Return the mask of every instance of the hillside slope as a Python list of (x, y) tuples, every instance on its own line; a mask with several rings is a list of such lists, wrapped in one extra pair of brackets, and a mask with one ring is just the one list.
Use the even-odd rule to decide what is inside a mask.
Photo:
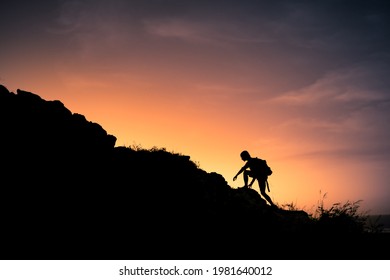
[[(59, 101), (47, 101), (30, 92), (19, 90), (15, 94), (0, 84), (0, 120), (2, 135), (0, 142), (2, 165), (2, 185), (0, 189), (2, 221), (1, 237), (5, 244), (0, 254), (1, 258), (32, 259), (41, 258), (48, 259), (100, 259), (231, 258), (235, 259), (250, 258), (262, 259), (277, 258), (307, 258), (296, 252), (303, 249), (313, 258), (321, 258), (323, 253), (313, 249), (310, 238), (322, 236), (314, 226), (312, 221), (304, 211), (272, 210), (254, 189), (232, 189), (220, 174), (207, 172), (198, 167), (189, 156), (168, 152), (163, 149), (135, 150), (128, 147), (115, 147), (116, 137), (107, 133), (99, 124), (87, 120), (83, 115), (71, 112)], [(349, 253), (341, 256), (348, 258), (359, 257), (360, 250), (351, 238), (346, 238)], [(325, 239), (324, 251), (334, 249), (334, 239)]]

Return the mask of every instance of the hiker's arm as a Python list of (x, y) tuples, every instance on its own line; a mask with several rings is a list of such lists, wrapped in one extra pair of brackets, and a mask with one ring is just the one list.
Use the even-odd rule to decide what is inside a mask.
[(233, 178), (233, 182), (234, 181), (236, 180), (238, 175), (242, 173), (246, 168), (246, 164), (245, 166), (243, 166)]

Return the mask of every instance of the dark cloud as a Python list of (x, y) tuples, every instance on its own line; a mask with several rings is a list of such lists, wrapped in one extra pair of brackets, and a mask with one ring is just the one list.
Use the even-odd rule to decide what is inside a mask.
[[(386, 1), (341, 0), (337, 1), (290, 1), (286, 0), (264, 1), (247, 0), (239, 1), (228, 0), (198, 1), (166, 0), (102, 0), (22, 1), (3, 1), (0, 11), (1, 29), (3, 50), (13, 50), (16, 44), (21, 51), (46, 49), (52, 47), (60, 57), (63, 53), (78, 60), (81, 53), (97, 61), (101, 59), (104, 53), (108, 53), (113, 62), (126, 64), (133, 63), (141, 57), (146, 60), (150, 57), (156, 59), (157, 55), (164, 54), (169, 60), (182, 61), (183, 67), (190, 63), (202, 73), (202, 66), (215, 57), (226, 61), (225, 71), (230, 71), (231, 77), (240, 76), (243, 82), (252, 88), (261, 85), (271, 90), (270, 95), (307, 87), (331, 73), (363, 63), (375, 63), (383, 58), (386, 64), (389, 60), (390, 38), (390, 8)], [(385, 66), (372, 68), (370, 77), (355, 82), (366, 88), (368, 83), (371, 87), (380, 87), (380, 77), (386, 76), (389, 69)], [(202, 56), (195, 56), (191, 61), (191, 54), (203, 53)], [(213, 70), (216, 74), (221, 66), (217, 64)], [(148, 56), (143, 57), (140, 52), (148, 52)], [(276, 83), (271, 77), (279, 77)], [(223, 82), (221, 78), (215, 82)]]

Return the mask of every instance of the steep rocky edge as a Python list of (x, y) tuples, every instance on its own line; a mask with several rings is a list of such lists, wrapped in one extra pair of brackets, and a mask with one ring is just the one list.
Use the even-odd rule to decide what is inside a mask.
[[(16, 95), (0, 84), (0, 113), (1, 135), (0, 142), (2, 183), (0, 189), (1, 237), (4, 244), (0, 253), (1, 258), (33, 259), (38, 258), (51, 259), (103, 259), (226, 258), (240, 259), (245, 258), (267, 259), (302, 258), (323, 258), (325, 250), (334, 250), (334, 239), (323, 236), (317, 231), (307, 213), (300, 211), (272, 210), (255, 190), (232, 189), (221, 174), (205, 172), (192, 161), (189, 156), (168, 152), (163, 149), (147, 150), (135, 150), (128, 147), (115, 147), (116, 137), (107, 133), (99, 124), (87, 120), (83, 115), (71, 112), (59, 100), (47, 101), (30, 92), (18, 89)], [(360, 249), (354, 250), (356, 244), (350, 240), (349, 253), (340, 256), (348, 258), (359, 256)], [(315, 248), (313, 241), (322, 243), (321, 248)]]

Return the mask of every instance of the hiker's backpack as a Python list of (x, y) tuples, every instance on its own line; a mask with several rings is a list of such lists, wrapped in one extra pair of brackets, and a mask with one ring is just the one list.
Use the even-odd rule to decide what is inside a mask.
[(268, 176), (272, 175), (273, 172), (269, 165), (268, 165), (266, 160), (258, 158), (255, 158), (257, 163), (257, 169), (256, 171), (265, 176), (265, 180), (266, 185), (267, 187), (269, 193), (270, 191), (268, 180)]
[(257, 165), (258, 170), (257, 171), (266, 177), (271, 176), (273, 172), (269, 165), (268, 166), (267, 161), (256, 157)]

